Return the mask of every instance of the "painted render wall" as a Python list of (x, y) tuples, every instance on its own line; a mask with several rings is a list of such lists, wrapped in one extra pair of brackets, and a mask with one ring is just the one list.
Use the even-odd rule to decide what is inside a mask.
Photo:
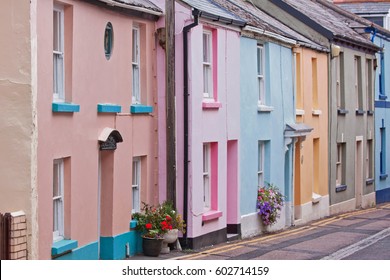
[[(373, 60), (374, 56), (366, 53), (345, 47), (341, 47), (341, 50), (344, 54), (344, 73), (345, 81), (344, 85), (345, 93), (345, 109), (349, 112), (344, 115), (338, 114), (337, 108), (336, 87), (336, 63), (335, 58), (331, 59), (330, 102), (330, 121), (329, 125), (330, 135), (330, 174), (329, 179), (330, 191), (330, 214), (353, 210), (357, 208), (371, 206), (375, 201), (375, 184), (367, 185), (365, 176), (366, 172), (366, 144), (368, 139), (374, 139), (374, 115), (367, 115), (366, 81), (365, 61), (367, 57)], [(346, 148), (345, 181), (347, 190), (336, 193), (336, 169), (337, 143), (345, 143)], [(363, 110), (366, 111), (363, 115), (356, 115), (355, 77), (354, 70), (354, 56), (360, 56), (362, 63), (362, 70)], [(361, 140), (363, 150), (362, 153), (363, 161), (361, 169), (362, 172), (355, 172), (355, 161), (357, 140)], [(361, 184), (362, 190), (362, 195), (358, 194), (357, 184)], [(355, 180), (355, 176), (360, 176), (359, 180)]]
[[(377, 46), (384, 47), (383, 62), (381, 59), (381, 54), (377, 52), (376, 56), (378, 63), (378, 67), (376, 71), (375, 82), (375, 159), (375, 172), (376, 200), (378, 204), (390, 200), (390, 181), (389, 177), (381, 176), (380, 164), (381, 140), (381, 129), (383, 120), (383, 125), (386, 129), (385, 137), (386, 139), (386, 143), (385, 147), (386, 153), (385, 161), (386, 165), (385, 175), (389, 173), (390, 163), (390, 128), (389, 130), (390, 116), (389, 114), (390, 106), (388, 99), (390, 95), (390, 77), (388, 73), (390, 66), (390, 52), (388, 51), (390, 48), (390, 41), (376, 35), (374, 42)], [(381, 72), (381, 66), (382, 62), (384, 67), (383, 80), (384, 81), (383, 88), (383, 94), (387, 96), (387, 100), (380, 100), (379, 96), (380, 92), (379, 83), (379, 76)]]
[[(239, 62), (240, 44), (238, 32), (203, 21), (191, 30), (189, 35), (190, 55), (189, 63), (190, 115), (190, 134), (189, 197), (189, 217), (188, 222), (191, 226), (187, 233), (189, 238), (194, 238), (226, 228), (227, 224), (227, 207), (236, 207), (236, 205), (227, 205), (228, 196), (239, 197), (239, 181), (234, 192), (227, 193), (227, 161), (228, 141), (238, 141), (240, 134), (239, 109), (240, 83)], [(217, 66), (218, 70), (217, 79), (213, 82), (218, 84), (218, 101), (222, 106), (218, 109), (202, 109), (203, 95), (203, 83), (198, 81), (203, 81), (202, 49), (198, 46), (202, 41), (203, 27), (214, 28), (217, 38)], [(218, 206), (217, 210), (222, 212), (222, 216), (216, 219), (202, 223), (202, 217), (205, 213), (203, 206), (202, 188), (203, 184), (203, 145), (207, 142), (218, 142)], [(237, 161), (240, 155), (235, 155)], [(237, 199), (234, 203), (240, 203)]]
[(0, 103), (2, 107), (0, 114), (0, 182), (0, 213), (23, 210), (27, 216), (28, 245), (29, 259), (34, 253), (31, 246), (32, 220), (32, 201), (33, 197), (34, 159), (32, 155), (34, 130), (32, 79), (31, 65), (32, 61), (30, 31), (30, 1), (17, 1), (8, 0), (0, 2), (0, 33), (4, 39), (1, 44), (0, 53)]
[[(300, 223), (305, 223), (311, 220), (318, 219), (329, 215), (328, 168), (328, 58), (327, 53), (322, 53), (306, 48), (294, 48), (296, 84), (296, 115), (297, 123), (304, 123), (312, 128), (312, 132), (308, 134), (304, 140), (300, 139), (295, 146), (294, 200), (295, 224)], [(315, 151), (314, 138), (317, 142), (318, 155), (314, 155)], [(319, 201), (312, 202), (315, 195), (320, 195)], [(313, 97), (315, 88), (317, 92), (317, 103)], [(315, 70), (317, 74), (315, 78)]]
[[(155, 60), (154, 22), (137, 19), (80, 1), (65, 0), (65, 19), (66, 44), (65, 48), (66, 90), (67, 101), (80, 104), (80, 112), (72, 113), (52, 113), (52, 100), (52, 35), (53, 1), (37, 1), (38, 40), (38, 94), (39, 130), (38, 165), (39, 197), (39, 259), (49, 259), (52, 242), (52, 187), (53, 159), (67, 157), (68, 170), (70, 181), (66, 186), (65, 195), (65, 236), (77, 240), (79, 248), (94, 246), (88, 258), (97, 258), (98, 228), (98, 176), (99, 154), (98, 138), (105, 126), (116, 129), (121, 133), (124, 143), (118, 143), (117, 151), (112, 152), (110, 161), (105, 166), (112, 172), (110, 181), (112, 188), (102, 187), (102, 197), (101, 236), (110, 238), (128, 233), (132, 207), (131, 203), (132, 161), (133, 156), (146, 156), (146, 168), (141, 181), (142, 195), (141, 200), (154, 204), (159, 200), (156, 184), (156, 127), (155, 118), (156, 110), (154, 94), (156, 89), (154, 67), (151, 67)], [(154, 106), (153, 114), (134, 115), (130, 114), (131, 96), (131, 72), (132, 26), (134, 22), (140, 23), (144, 32), (143, 39), (145, 44), (141, 51), (142, 69), (141, 95), (146, 94), (146, 105)], [(114, 30), (114, 42), (113, 53), (110, 59), (106, 59), (103, 46), (104, 32), (107, 22), (111, 22)], [(97, 114), (97, 103), (114, 103), (122, 106), (122, 114)], [(117, 246), (114, 239), (112, 246)], [(124, 243), (122, 247), (124, 253)]]
[[(239, 150), (234, 146), (238, 144), (240, 126), (239, 117), (239, 75), (237, 71), (239, 63), (239, 36), (236, 30), (227, 29), (221, 24), (212, 24), (200, 19), (199, 25), (188, 32), (189, 58), (189, 195), (187, 229), (187, 236), (190, 241), (190, 246), (197, 247), (214, 244), (217, 242), (213, 233), (225, 230), (228, 224), (239, 224), (239, 212), (236, 199), (239, 195), (238, 190), (239, 186), (238, 177), (228, 173), (228, 151), (236, 151), (236, 155), (229, 155), (233, 162), (238, 162)], [(176, 153), (177, 165), (176, 192), (176, 202), (179, 213), (183, 213), (184, 172), (184, 130), (183, 93), (184, 89), (183, 70), (183, 27), (194, 22), (189, 6), (176, 2), (175, 9), (175, 16), (176, 24), (175, 28), (176, 68)], [(213, 83), (218, 83), (218, 101), (222, 104), (221, 108), (208, 110), (202, 108), (203, 94), (203, 84), (202, 51), (201, 47), (203, 26), (217, 29), (218, 47), (218, 79)], [(203, 142), (218, 142), (218, 211), (222, 211), (222, 216), (211, 221), (202, 222), (202, 217), (204, 213), (202, 192), (203, 184), (202, 168)], [(160, 110), (158, 116), (159, 138), (159, 173), (158, 177), (160, 202), (164, 200), (166, 193), (166, 169), (165, 110)], [(165, 108), (165, 52), (161, 46), (157, 46), (157, 59), (158, 100), (160, 108)], [(165, 26), (165, 20), (162, 16), (157, 23), (157, 29)], [(164, 1), (154, 1), (159, 7), (164, 7)], [(235, 180), (234, 193), (226, 191), (232, 189), (231, 183)], [(209, 238), (202, 238), (208, 234), (214, 237)]]
[[(241, 196), (240, 203), (242, 237), (246, 237), (254, 235), (265, 230), (256, 211), (257, 188), (258, 190), (257, 175), (258, 161), (257, 157), (258, 141), (262, 140), (267, 141), (265, 159), (265, 181), (277, 185), (286, 196), (286, 205), (291, 203), (292, 185), (285, 185), (285, 182), (292, 182), (284, 175), (291, 176), (291, 172), (287, 172), (285, 153), (286, 149), (284, 131), (286, 123), (294, 123), (294, 114), (292, 68), (292, 56), (291, 49), (269, 42), (265, 42), (266, 56), (266, 63), (265, 76), (266, 90), (269, 94), (270, 99), (267, 103), (275, 109), (270, 112), (258, 112), (257, 70), (256, 57), (257, 40), (249, 38), (241, 37), (240, 63), (241, 79), (240, 83), (241, 91), (241, 107), (240, 120), (241, 124), (240, 161), (241, 170), (240, 174), (241, 188), (240, 192)], [(283, 228), (290, 214), (286, 206), (279, 222), (273, 228)], [(287, 164), (292, 164), (291, 158)]]

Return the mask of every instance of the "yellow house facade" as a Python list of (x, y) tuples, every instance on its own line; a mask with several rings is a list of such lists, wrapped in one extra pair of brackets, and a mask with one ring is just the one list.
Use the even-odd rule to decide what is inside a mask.
[(295, 61), (296, 85), (296, 122), (312, 128), (312, 132), (303, 137), (299, 137), (295, 144), (294, 203), (294, 223), (297, 224), (303, 223), (329, 215), (328, 169), (328, 58), (328, 54), (311, 49), (302, 47), (296, 47), (293, 51)]

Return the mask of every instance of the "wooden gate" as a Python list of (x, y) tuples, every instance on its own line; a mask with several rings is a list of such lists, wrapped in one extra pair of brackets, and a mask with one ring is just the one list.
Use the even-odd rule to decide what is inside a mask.
[(9, 260), (10, 258), (10, 243), (11, 223), (11, 215), (10, 213), (6, 213), (4, 214), (0, 213), (0, 260)]

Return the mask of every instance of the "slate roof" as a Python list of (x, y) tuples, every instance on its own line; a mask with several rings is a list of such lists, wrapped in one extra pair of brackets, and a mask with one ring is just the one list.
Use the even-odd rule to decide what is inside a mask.
[(344, 15), (338, 11), (337, 6), (325, 0), (270, 0), (273, 2), (283, 2), (289, 5), (305, 15), (318, 24), (327, 30), (331, 32), (333, 39), (337, 39), (352, 42), (356, 44), (361, 45), (374, 49), (378, 49), (369, 39), (355, 31), (350, 25), (354, 22), (359, 25), (359, 23)]
[(215, 20), (221, 20), (222, 22), (235, 24), (240, 26), (244, 26), (246, 23), (244, 20), (215, 3), (211, 0), (180, 0), (180, 1), (185, 3), (192, 7), (197, 9), (202, 12), (200, 16), (205, 15), (211, 15), (215, 16)]
[[(163, 12), (161, 8), (160, 8), (149, 0), (112, 0), (115, 2), (128, 5), (147, 9), (152, 11), (159, 12)], [(103, 2), (105, 1), (100, 1)]]
[(346, 10), (355, 14), (373, 15), (376, 14), (385, 14), (389, 13), (390, 9), (390, 3), (388, 2), (361, 2), (359, 3), (342, 3), (336, 4), (340, 7)]
[(300, 44), (308, 47), (321, 50), (326, 51), (327, 49), (310, 40), (266, 13), (251, 3), (247, 1), (241, 0), (213, 0), (214, 2), (235, 14), (246, 21), (248, 25), (274, 33), (295, 40)]

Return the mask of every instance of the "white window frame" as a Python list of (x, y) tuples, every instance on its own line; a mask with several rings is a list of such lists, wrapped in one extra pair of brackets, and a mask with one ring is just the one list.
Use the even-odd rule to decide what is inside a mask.
[(210, 143), (204, 143), (203, 146), (203, 205), (205, 210), (209, 210), (211, 207), (211, 147)]
[(141, 29), (138, 25), (134, 25), (132, 29), (132, 103), (135, 104), (141, 104), (141, 66), (140, 68), (141, 63), (140, 58), (141, 60), (140, 51), (141, 51), (140, 46), (140, 33)]
[(141, 201), (140, 197), (141, 189), (141, 158), (139, 157), (135, 157), (133, 158), (132, 179), (132, 213), (140, 212), (141, 208), (140, 205), (141, 205), (140, 201)]
[[(65, 74), (64, 51), (64, 8), (59, 5), (55, 5), (53, 11), (53, 102), (65, 102)], [(55, 18), (58, 20), (55, 22)], [(57, 17), (54, 16), (57, 14)]]
[(55, 159), (53, 162), (53, 195), (52, 193), (53, 199), (53, 242), (59, 241), (64, 239), (64, 159)]
[(367, 145), (366, 150), (367, 148), (366, 155), (366, 179), (372, 179), (373, 177), (372, 157), (373, 153), (373, 140), (369, 139), (368, 141), (367, 139)]
[(374, 110), (373, 105), (373, 90), (374, 92), (373, 83), (373, 76), (372, 78), (373, 68), (372, 70), (373, 60), (371, 59), (366, 59), (366, 95), (367, 109), (368, 111), (372, 111)]
[(203, 30), (202, 40), (203, 42), (203, 94), (203, 98), (205, 98), (212, 99), (214, 95), (213, 88), (213, 36), (212, 31), (208, 30)]
[(265, 81), (265, 50), (264, 45), (258, 43), (256, 53), (257, 69), (257, 73), (258, 93), (258, 105), (266, 105)]
[(336, 186), (342, 185), (342, 171), (343, 165), (342, 167), (343, 161), (343, 145), (342, 143), (338, 143), (337, 146), (337, 150), (336, 167)]
[(257, 171), (258, 183), (258, 187), (264, 187), (264, 172), (265, 154), (265, 145), (264, 141), (259, 141), (258, 144), (258, 153), (257, 157), (258, 165)]

